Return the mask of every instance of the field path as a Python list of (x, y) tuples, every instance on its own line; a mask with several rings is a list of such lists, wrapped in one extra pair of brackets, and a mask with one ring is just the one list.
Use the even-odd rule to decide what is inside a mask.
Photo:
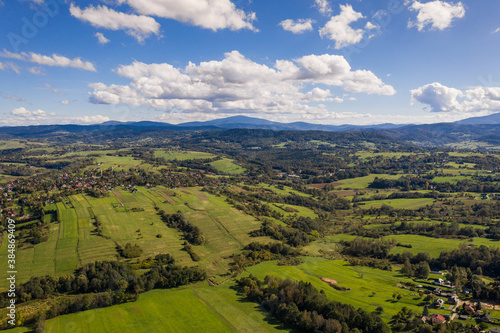
[(245, 245), (235, 238), (223, 224), (216, 218), (212, 216), (209, 212), (205, 210), (205, 211), (210, 219), (212, 219), (216, 224), (218, 228), (224, 232), (233, 240), (242, 247), (246, 246)]

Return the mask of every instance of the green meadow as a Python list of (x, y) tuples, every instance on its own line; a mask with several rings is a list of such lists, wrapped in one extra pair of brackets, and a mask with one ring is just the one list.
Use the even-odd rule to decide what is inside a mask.
[[(182, 265), (199, 265), (207, 270), (209, 275), (221, 274), (227, 271), (229, 260), (227, 256), (240, 252), (245, 245), (253, 241), (271, 241), (268, 237), (251, 238), (248, 233), (260, 227), (260, 223), (252, 217), (244, 214), (226, 203), (224, 197), (218, 197), (201, 191), (197, 188), (187, 188), (172, 190), (160, 187), (153, 189), (139, 187), (137, 193), (121, 190), (114, 191), (109, 197), (97, 199), (83, 194), (71, 196), (56, 205), (58, 222), (50, 224), (49, 240), (36, 245), (27, 244), (17, 250), (18, 282), (25, 282), (32, 276), (50, 275), (59, 276), (70, 274), (81, 265), (99, 260), (115, 260), (120, 257), (116, 249), (116, 244), (123, 246), (127, 243), (139, 245), (143, 249), (142, 259), (162, 253), (170, 253)], [(200, 227), (207, 241), (201, 246), (194, 246), (194, 250), (202, 259), (198, 262), (193, 262), (187, 252), (183, 250), (183, 234), (168, 227), (162, 222), (155, 209), (155, 205), (170, 215), (181, 210), (192, 224)], [(103, 227), (103, 234), (110, 239), (96, 235), (93, 216), (98, 217)], [(6, 271), (0, 271), (0, 288), (6, 288)], [(7, 261), (7, 246), (1, 246), (0, 251), (0, 260)], [(131, 208), (143, 208), (142, 212), (133, 212)]]
[[(120, 331), (139, 332), (273, 332), (290, 332), (269, 316), (266, 312), (255, 303), (245, 300), (230, 287), (235, 283), (231, 280), (218, 287), (208, 287), (205, 281), (195, 285), (168, 290), (156, 290), (140, 295), (139, 301), (62, 316), (46, 321), (46, 332), (116, 332)], [(385, 309), (381, 317), (388, 322), (404, 305), (418, 313), (422, 311), (422, 299), (414, 292), (401, 288), (401, 282), (411, 282), (412, 280), (402, 276), (396, 271), (392, 272), (357, 266), (351, 266), (343, 260), (328, 260), (320, 258), (303, 257), (304, 263), (297, 266), (277, 266), (275, 261), (264, 262), (249, 268), (241, 276), (247, 276), (251, 274), (262, 279), (268, 274), (283, 279), (287, 278), (309, 282), (324, 292), (331, 299), (350, 304), (368, 311), (374, 311), (379, 305)], [(320, 279), (327, 278), (335, 280), (339, 286), (350, 288), (345, 291), (338, 291)], [(397, 302), (391, 297), (395, 292), (404, 296)], [(440, 314), (450, 313), (446, 310), (432, 310)]]
[[(379, 224), (376, 223), (372, 224), (368, 224), (363, 227), (367, 229), (372, 229), (374, 230), (386, 228), (391, 226), (391, 224)], [(443, 223), (442, 221), (430, 220), (417, 220), (413, 221), (405, 221), (408, 223), (413, 223), (417, 224), (418, 223), (439, 224)], [(468, 227), (472, 227), (478, 229), (482, 229), (484, 230), (489, 228), (488, 226), (471, 224), (459, 223), (460, 228)], [(401, 222), (397, 222), (393, 225), (398, 226), (402, 223)]]
[[(125, 170), (126, 172), (132, 168), (137, 168), (139, 167), (146, 170), (152, 171), (152, 167), (151, 164), (144, 163), (142, 160), (138, 160), (131, 156), (114, 156), (103, 155), (96, 157), (97, 166), (101, 169), (104, 170), (111, 168), (117, 171)], [(93, 165), (86, 168), (95, 168), (96, 165)]]
[(219, 171), (229, 174), (240, 174), (245, 173), (246, 169), (238, 165), (234, 164), (234, 161), (231, 159), (223, 158), (221, 159), (210, 163), (210, 165), (217, 169)]
[(107, 308), (93, 310), (57, 317), (46, 322), (46, 332), (93, 332), (98, 333), (103, 332), (208, 332), (218, 333), (227, 332), (290, 332), (277, 322), (267, 318), (267, 314), (256, 304), (245, 300), (238, 296), (228, 283), (219, 287), (209, 287), (203, 282), (193, 286), (167, 290), (155, 290), (141, 295), (136, 302), (118, 305)]
[(353, 178), (341, 180), (339, 180), (340, 185), (339, 183), (338, 187), (342, 187), (344, 189), (348, 188), (357, 189), (364, 189), (368, 187), (371, 182), (377, 177), (380, 179), (398, 179), (404, 175), (402, 174), (393, 175), (383, 174), (370, 174), (370, 175), (362, 177)]
[(420, 198), (418, 199), (398, 199), (380, 200), (361, 202), (359, 207), (365, 209), (374, 208), (378, 208), (383, 205), (387, 205), (392, 207), (395, 209), (417, 209), (421, 207), (424, 207), (428, 205), (432, 205), (435, 199), (425, 198)]
[[(418, 235), (395, 235), (385, 237), (386, 240), (394, 239), (399, 243), (406, 245), (412, 244), (412, 248), (400, 247), (397, 246), (390, 252), (394, 254), (406, 251), (416, 255), (418, 253), (423, 252), (427, 252), (434, 258), (439, 257), (440, 253), (445, 250), (449, 251), (458, 248), (462, 242), (463, 243), (479, 246), (484, 245), (488, 247), (500, 247), (500, 242), (484, 238), (475, 237), (470, 240), (437, 238)], [(304, 247), (304, 250), (311, 255), (319, 255), (319, 250), (333, 250), (338, 249), (337, 243), (341, 241), (350, 241), (359, 236), (341, 234), (333, 236), (327, 236), (322, 240), (318, 240)]]
[[(396, 271), (392, 272), (360, 266), (353, 266), (342, 260), (328, 260), (321, 258), (303, 257), (304, 263), (297, 266), (278, 266), (275, 261), (264, 262), (252, 267), (248, 268), (244, 275), (251, 274), (262, 279), (268, 274), (283, 279), (289, 278), (293, 280), (299, 280), (313, 284), (318, 289), (323, 290), (330, 299), (353, 305), (354, 307), (363, 309), (370, 312), (374, 311), (378, 306), (382, 306), (384, 310), (382, 317), (387, 322), (404, 306), (418, 313), (422, 312), (422, 299), (414, 296), (414, 292), (399, 287), (399, 282), (411, 282), (412, 280), (401, 275)], [(345, 291), (338, 291), (320, 279), (326, 278), (335, 280), (339, 286), (350, 289)], [(392, 296), (395, 292), (400, 294), (404, 297), (399, 301), (394, 301)], [(438, 310), (439, 313), (448, 313), (444, 310)]]
[(215, 155), (208, 153), (204, 152), (184, 151), (161, 150), (155, 150), (155, 157), (161, 157), (165, 159), (167, 161), (176, 160), (183, 161), (181, 160), (202, 159), (208, 159), (216, 157)]

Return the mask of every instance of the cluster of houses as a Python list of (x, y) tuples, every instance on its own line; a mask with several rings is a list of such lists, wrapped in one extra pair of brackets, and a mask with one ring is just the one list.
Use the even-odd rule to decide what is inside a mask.
[[(493, 318), (487, 313), (482, 310), (482, 303), (479, 302), (474, 304), (466, 302), (462, 302), (455, 293), (443, 290), (444, 287), (453, 288), (452, 282), (438, 278), (431, 283), (438, 286), (433, 289), (431, 288), (424, 290), (422, 285), (418, 285), (419, 291), (435, 294), (437, 297), (431, 306), (436, 309), (443, 309), (446, 304), (450, 304), (449, 310), (453, 310), (454, 314), (451, 316), (449, 315), (433, 314), (429, 316), (424, 316), (420, 319), (425, 323), (440, 324), (456, 319), (461, 320), (467, 320), (471, 319), (488, 324), (494, 323), (498, 324), (498, 320)], [(493, 327), (488, 331), (483, 331), (485, 332), (500, 333), (500, 328)], [(433, 272), (435, 274), (443, 274), (440, 272)], [(481, 330), (477, 329), (478, 333)]]

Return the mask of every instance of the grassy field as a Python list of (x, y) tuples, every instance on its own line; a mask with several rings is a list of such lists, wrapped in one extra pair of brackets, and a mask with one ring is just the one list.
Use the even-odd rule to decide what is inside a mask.
[(432, 181), (438, 183), (446, 183), (444, 182), (453, 183), (458, 183), (456, 182), (460, 180), (471, 179), (469, 178), (471, 177), (459, 175), (461, 176), (440, 177), (434, 177)]
[(404, 175), (402, 174), (395, 175), (381, 174), (371, 174), (369, 175), (364, 177), (360, 177), (348, 179), (340, 180), (339, 183), (341, 184), (338, 186), (343, 188), (343, 189), (347, 188), (358, 189), (364, 189), (368, 187), (370, 183), (372, 183), (375, 178), (377, 177), (381, 179), (398, 179)]
[[(117, 332), (121, 331), (134, 332), (257, 332), (289, 332), (271, 318), (255, 303), (244, 300), (231, 288), (231, 281), (217, 287), (209, 287), (204, 281), (195, 285), (168, 290), (156, 290), (141, 295), (138, 301), (105, 308), (56, 317), (46, 322), (46, 332)], [(331, 299), (350, 304), (368, 311), (373, 311), (379, 306), (384, 307), (383, 319), (387, 321), (405, 305), (419, 314), (422, 310), (422, 300), (415, 293), (400, 287), (400, 282), (410, 282), (411, 280), (394, 272), (383, 271), (366, 267), (354, 267), (341, 260), (332, 261), (319, 258), (303, 257), (304, 263), (298, 266), (277, 266), (275, 261), (265, 262), (247, 269), (242, 276), (252, 274), (262, 279), (268, 274), (282, 278), (288, 278), (309, 282), (324, 292)], [(335, 279), (339, 285), (351, 289), (343, 292), (334, 289), (320, 279), (324, 277)], [(397, 302), (392, 299), (393, 293), (399, 293), (404, 297)], [(450, 313), (446, 310), (432, 310), (438, 313)]]
[[(139, 167), (146, 170), (152, 171), (152, 167), (151, 164), (147, 164), (140, 160), (138, 160), (131, 156), (114, 156), (100, 155), (102, 156), (96, 157), (97, 167), (103, 170), (107, 169), (112, 168), (117, 171), (125, 170), (129, 170), (132, 168), (137, 168)], [(93, 165), (86, 168), (96, 168), (96, 165)]]
[(215, 155), (208, 153), (204, 152), (184, 151), (174, 151), (160, 150), (156, 150), (155, 153), (155, 157), (162, 157), (167, 161), (176, 160), (183, 161), (181, 160), (202, 159), (208, 159), (216, 157)]
[(0, 140), (0, 150), (14, 149), (23, 148), (27, 145), (17, 140)]
[[(388, 321), (404, 306), (420, 314), (423, 308), (419, 304), (423, 301), (419, 298), (411, 295), (416, 293), (396, 286), (400, 282), (408, 282), (412, 280), (402, 276), (397, 272), (391, 272), (360, 266), (351, 266), (343, 260), (328, 260), (320, 258), (303, 257), (304, 263), (298, 266), (278, 266), (273, 261), (265, 262), (253, 267), (248, 268), (245, 275), (251, 274), (262, 279), (267, 275), (272, 275), (283, 279), (287, 278), (309, 282), (322, 291), (331, 299), (352, 305), (370, 312), (374, 311), (379, 306), (384, 307), (383, 320)], [(346, 291), (337, 291), (320, 279), (325, 277), (336, 280), (340, 286), (351, 289)], [(396, 303), (392, 298), (393, 293), (400, 293), (404, 297)], [(439, 313), (448, 313), (443, 310), (438, 310)]]
[(378, 208), (385, 204), (392, 207), (396, 209), (416, 209), (430, 205), (434, 202), (434, 199), (424, 198), (417, 199), (401, 199), (379, 200), (373, 201), (361, 202), (359, 207), (365, 209), (374, 208), (372, 207)]
[[(416, 255), (418, 252), (427, 252), (434, 258), (439, 257), (440, 253), (445, 250), (452, 250), (458, 248), (461, 243), (472, 244), (478, 246), (484, 245), (488, 247), (500, 247), (500, 242), (484, 238), (477, 237), (472, 239), (472, 241), (455, 239), (450, 239), (438, 238), (416, 235), (397, 235), (393, 236), (387, 236), (386, 239), (395, 239), (398, 243), (405, 244), (411, 244), (413, 248), (400, 247), (396, 247), (390, 252), (393, 254), (400, 253), (407, 251)], [(324, 240), (316, 241), (303, 248), (306, 252), (312, 255), (318, 255), (319, 249), (327, 250), (337, 249), (337, 243), (343, 240), (348, 241), (352, 240), (358, 236), (340, 234), (338, 235), (325, 237)]]
[(274, 321), (266, 319), (266, 314), (257, 304), (243, 300), (235, 291), (229, 288), (229, 284), (218, 287), (208, 287), (205, 282), (196, 285), (169, 290), (155, 290), (141, 295), (138, 301), (102, 309), (88, 311), (57, 317), (46, 322), (46, 332), (83, 332), (138, 332), (217, 332), (290, 332)]
[(310, 195), (305, 193), (300, 192), (292, 189), (291, 187), (285, 186), (284, 186), (282, 190), (277, 187), (269, 184), (261, 183), (258, 186), (265, 189), (270, 190), (276, 194), (286, 196), (284, 195), (296, 194), (294, 195), (306, 196), (310, 197)]
[[(368, 224), (370, 225), (365, 225), (364, 228), (369, 229), (373, 229), (373, 230), (386, 228), (392, 225), (390, 224)], [(478, 229), (482, 229), (484, 230), (490, 228), (487, 226), (481, 225), (467, 224), (461, 223), (458, 225), (462, 228), (467, 227), (472, 227)], [(438, 224), (443, 223), (442, 221), (430, 220), (417, 220), (413, 221), (405, 221), (408, 223), (419, 223)], [(401, 222), (397, 222), (393, 225), (398, 226), (402, 223)]]
[(246, 169), (238, 165), (234, 164), (234, 161), (230, 159), (224, 158), (221, 159), (210, 163), (210, 165), (211, 165), (219, 171), (229, 174), (240, 174), (245, 173)]
[[(288, 217), (294, 216), (295, 215), (299, 216), (308, 217), (312, 219), (314, 219), (318, 217), (316, 213), (312, 210), (308, 208), (300, 206), (285, 204), (279, 204), (279, 203), (271, 206), (274, 210)], [(296, 211), (297, 212), (290, 212), (286, 211), (286, 208), (290, 208)]]
[(354, 156), (357, 156), (362, 159), (367, 159), (381, 156), (385, 158), (398, 158), (398, 159), (403, 156), (415, 155), (419, 155), (418, 154), (407, 152), (381, 152), (363, 151), (359, 151), (354, 154)]
[[(116, 244), (123, 246), (127, 243), (139, 245), (144, 251), (141, 258), (146, 258), (162, 253), (170, 253), (181, 265), (193, 265), (198, 264), (207, 270), (210, 275), (221, 274), (227, 271), (229, 261), (228, 256), (239, 252), (247, 244), (253, 241), (270, 241), (268, 237), (251, 238), (248, 232), (260, 228), (260, 222), (249, 216), (242, 213), (226, 203), (224, 197), (218, 197), (201, 191), (197, 188), (187, 188), (172, 190), (160, 187), (152, 189), (139, 187), (137, 193), (121, 190), (114, 191), (110, 197), (98, 199), (82, 194), (69, 197), (56, 205), (60, 223), (51, 223), (48, 241), (35, 245), (26, 245), (17, 251), (18, 265), (18, 282), (24, 282), (32, 276), (49, 275), (59, 276), (71, 273), (83, 264), (101, 260), (115, 260), (119, 257), (116, 248)], [(203, 246), (195, 246), (194, 250), (202, 258), (198, 263), (193, 262), (187, 252), (183, 251), (183, 238), (182, 233), (167, 227), (156, 213), (155, 205), (170, 214), (182, 211), (191, 223), (199, 227), (205, 235), (206, 241)], [(93, 216), (98, 217), (103, 227), (103, 234), (111, 238), (107, 239), (97, 235), (93, 223)], [(6, 260), (8, 254), (5, 241), (0, 250), (0, 260)], [(0, 271), (0, 289), (6, 286), (6, 271)], [(142, 212), (133, 212), (131, 208), (144, 208)]]

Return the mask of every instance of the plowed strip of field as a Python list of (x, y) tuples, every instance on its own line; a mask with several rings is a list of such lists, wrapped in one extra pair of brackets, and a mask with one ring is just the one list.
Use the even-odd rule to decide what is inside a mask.
[(163, 190), (164, 189), (158, 189), (157, 192), (160, 193), (163, 198), (168, 202), (173, 204), (176, 203), (169, 195), (171, 195), (175, 194), (175, 192)]
[(310, 187), (317, 188), (319, 189), (323, 189), (326, 185), (339, 186), (343, 184), (341, 183), (320, 183), (318, 184), (312, 184), (308, 186)]

